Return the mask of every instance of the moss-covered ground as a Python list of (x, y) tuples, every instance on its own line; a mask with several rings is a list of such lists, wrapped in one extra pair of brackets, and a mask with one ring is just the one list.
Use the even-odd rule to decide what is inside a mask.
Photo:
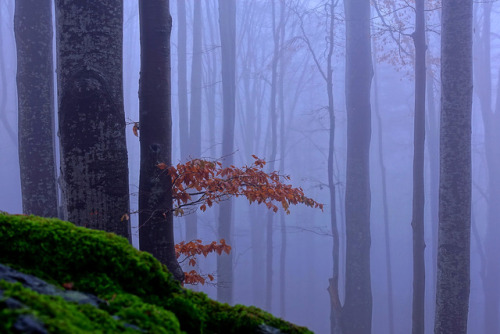
[[(0, 332), (7, 333), (18, 315), (26, 312), (39, 320), (50, 333), (133, 333), (142, 330), (151, 333), (256, 333), (259, 326), (263, 324), (279, 329), (284, 333), (312, 333), (305, 328), (294, 325), (277, 318), (257, 308), (239, 305), (231, 306), (213, 301), (204, 294), (184, 289), (173, 278), (166, 268), (148, 253), (138, 251), (130, 245), (126, 239), (107, 232), (86, 229), (57, 219), (47, 219), (34, 216), (0, 214), (0, 262), (25, 273), (34, 275), (58, 286), (70, 282), (75, 290), (94, 294), (107, 301), (100, 308), (66, 302), (62, 298), (42, 295), (16, 284), (0, 282), (0, 290), (4, 290), (4, 296), (0, 298)], [(27, 307), (13, 310), (1, 306), (6, 297), (14, 297)]]

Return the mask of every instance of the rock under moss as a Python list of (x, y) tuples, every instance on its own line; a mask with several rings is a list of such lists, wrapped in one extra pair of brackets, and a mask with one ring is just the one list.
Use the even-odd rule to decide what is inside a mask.
[[(238, 305), (233, 307), (211, 300), (204, 294), (182, 288), (173, 278), (166, 268), (149, 254), (135, 249), (125, 239), (110, 233), (78, 227), (69, 222), (32, 216), (0, 214), (0, 262), (25, 273), (34, 275), (57, 286), (69, 285), (75, 290), (94, 295), (107, 302), (96, 307), (88, 304), (72, 303), (60, 297), (43, 295), (22, 286), (5, 282), (1, 283), (5, 295), (12, 296), (24, 306), (16, 310), (0, 307), (0, 323), (7, 328), (11, 328), (22, 313), (31, 321), (37, 321), (50, 333), (138, 332), (163, 333), (178, 333), (182, 331), (188, 333), (312, 333), (305, 328), (294, 325), (273, 316), (257, 308)], [(37, 308), (41, 305), (50, 305), (48, 315)], [(29, 305), (26, 300), (37, 301)]]

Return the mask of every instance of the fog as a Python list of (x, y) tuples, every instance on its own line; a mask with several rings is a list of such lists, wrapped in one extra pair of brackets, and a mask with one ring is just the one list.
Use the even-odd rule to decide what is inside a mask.
[[(327, 290), (333, 267), (330, 193), (327, 173), (330, 125), (326, 79), (329, 47), (333, 44), (331, 62), (335, 127), (333, 170), (336, 193), (336, 215), (340, 236), (339, 285), (340, 301), (344, 299), (345, 269), (345, 201), (347, 126), (345, 91), (345, 64), (346, 44), (343, 2), (322, 0), (237, 0), (236, 8), (236, 110), (233, 164), (239, 166), (253, 163), (252, 154), (262, 158), (282, 174), (289, 175), (294, 186), (302, 187), (306, 195), (326, 205), (323, 211), (298, 205), (287, 215), (280, 211), (274, 214), (272, 229), (272, 294), (267, 311), (319, 333), (330, 333), (330, 297)], [(371, 84), (371, 113), (370, 176), (371, 286), (373, 298), (372, 333), (409, 333), (412, 327), (412, 188), (414, 97), (414, 49), (411, 37), (414, 27), (413, 2), (395, 0), (387, 3), (379, 1), (379, 14), (373, 7), (371, 14), (374, 77)], [(488, 224), (500, 225), (500, 215), (492, 216), (490, 207), (500, 200), (491, 189), (490, 174), (500, 174), (500, 167), (489, 174), (488, 154), (500, 155), (500, 143), (486, 136), (485, 124), (495, 123), (491, 133), (498, 139), (500, 127), (500, 4), (496, 2), (474, 3), (474, 95), (472, 117), (472, 157), (473, 163), (471, 261), (471, 284), (468, 327), (470, 333), (491, 333), (486, 324), (500, 321), (498, 288), (491, 289), (486, 276), (492, 262), (498, 262), (500, 235), (491, 233)], [(178, 0), (169, 2), (173, 23), (171, 38), (173, 153), (174, 164), (199, 156), (209, 159), (222, 159), (222, 97), (221, 54), (217, 0), (198, 1), (202, 11), (195, 20), (195, 0)], [(433, 332), (434, 324), (437, 242), (437, 172), (436, 151), (439, 147), (440, 73), (440, 6), (435, 0), (426, 2), (427, 73), (425, 167), (425, 268), (426, 272), (425, 317), (426, 334)], [(17, 138), (16, 47), (13, 25), (14, 0), (1, 0), (0, 6), (0, 211), (22, 214), (22, 203)], [(232, 239), (234, 303), (266, 308), (267, 210), (238, 197), (234, 202)], [(124, 65), (123, 79), (132, 213), (138, 211), (139, 159), (139, 140), (132, 132), (133, 123), (139, 120), (138, 88), (140, 67), (139, 15), (136, 1), (124, 0)], [(187, 106), (197, 105), (201, 130), (199, 151), (181, 152), (180, 86), (179, 65), (185, 56)], [(198, 237), (207, 243), (217, 239), (218, 207), (193, 213)], [(184, 1), (185, 11), (186, 54), (179, 53), (179, 5)], [(199, 271), (208, 275), (216, 272), (216, 254), (199, 259)], [(175, 217), (176, 243), (186, 239), (186, 217)], [(216, 299), (216, 285), (209, 283), (192, 287)], [(134, 246), (138, 247), (137, 215), (131, 213)], [(277, 144), (273, 151), (272, 109), (275, 111)], [(330, 6), (334, 4), (333, 39), (329, 36)], [(192, 71), (200, 51), (201, 70)], [(491, 18), (491, 33), (486, 31), (485, 19)], [(201, 28), (201, 37), (193, 39), (196, 27)], [(485, 309), (492, 309), (493, 319), (487, 319)], [(190, 122), (190, 128), (196, 128), (196, 116)], [(493, 301), (484, 301), (487, 294), (493, 294)], [(273, 61), (277, 77), (273, 83)], [(274, 38), (279, 41), (276, 54)], [(198, 103), (194, 94), (201, 94)], [(388, 278), (388, 258), (391, 274)], [(192, 44), (201, 40), (201, 46)]]

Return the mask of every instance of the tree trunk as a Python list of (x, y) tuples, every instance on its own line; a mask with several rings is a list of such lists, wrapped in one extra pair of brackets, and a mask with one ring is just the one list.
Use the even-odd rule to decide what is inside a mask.
[(166, 265), (176, 279), (183, 280), (184, 276), (175, 256), (175, 247), (173, 227), (172, 200), (172, 181), (166, 170), (160, 170), (156, 164), (163, 163), (170, 167), (172, 148), (171, 134), (172, 130), (170, 96), (171, 89), (170, 66), (170, 35), (172, 24), (167, 0), (139, 0), (139, 7), (141, 51), (141, 73), (139, 91), (140, 144), (141, 151), (139, 191), (139, 235), (140, 249), (151, 253), (159, 260)]
[(330, 206), (330, 221), (332, 232), (333, 245), (332, 246), (332, 255), (333, 265), (332, 276), (329, 280), (329, 285), (327, 289), (330, 297), (330, 330), (332, 334), (342, 334), (341, 325), (341, 306), (339, 290), (339, 282), (340, 272), (339, 268), (340, 260), (340, 238), (337, 220), (336, 201), (336, 188), (334, 176), (335, 136), (335, 127), (336, 123), (334, 107), (333, 76), (333, 66), (332, 61), (334, 49), (334, 24), (335, 4), (333, 0), (328, 4), (329, 14), (329, 22), (327, 38), (329, 42), (328, 47), (326, 75), (326, 86), (328, 101), (329, 127), (329, 138), (328, 149), (327, 168), (328, 184), (330, 199), (329, 208)]
[[(203, 54), (202, 45), (202, 9), (201, 7), (202, 1), (194, 0), (193, 30), (193, 51), (191, 73), (191, 96), (189, 126), (189, 152), (190, 158), (201, 158), (201, 134), (202, 112), (202, 74), (203, 70), (202, 65), (202, 58)], [(186, 241), (196, 240), (198, 234), (197, 223), (197, 218), (196, 211), (186, 217)]]
[(374, 110), (378, 127), (377, 131), (378, 161), (381, 174), (382, 199), (383, 213), (384, 231), (385, 251), (386, 271), (387, 279), (386, 283), (387, 295), (387, 302), (388, 308), (387, 312), (388, 320), (389, 334), (395, 334), (394, 305), (394, 298), (392, 278), (392, 272), (390, 228), (388, 201), (387, 180), (387, 174), (384, 156), (383, 136), (384, 130), (379, 104), (379, 93), (377, 63), (376, 47), (374, 45), (372, 49), (373, 55), (374, 79), (374, 88), (373, 92), (374, 98)]
[(500, 304), (500, 289), (497, 284), (500, 279), (500, 263), (498, 263), (497, 255), (500, 250), (499, 246), (500, 226), (500, 209), (497, 202), (500, 197), (500, 161), (498, 145), (500, 141), (500, 118), (498, 100), (496, 107), (497, 111), (493, 110), (492, 100), (491, 55), (491, 19), (492, 3), (485, 3), (481, 5), (483, 9), (482, 24), (476, 35), (480, 37), (474, 42), (476, 63), (474, 69), (476, 91), (479, 98), (484, 129), (484, 137), (488, 182), (487, 221), (487, 229), (485, 241), (486, 269), (483, 284), (485, 303), (484, 321), (485, 331), (495, 333), (500, 331), (498, 315)]
[[(286, 64), (285, 59), (283, 56), (285, 36), (285, 22), (282, 22), (281, 25), (279, 46), (281, 55), (279, 67), (278, 90), (278, 103), (280, 118), (280, 155), (279, 169), (280, 173), (285, 173), (285, 157), (286, 147), (285, 124), (285, 103), (284, 84)], [(287, 233), (285, 218), (285, 212), (280, 212), (280, 225), (281, 243), (279, 259), (279, 310), (281, 318), (286, 318), (286, 269)], [(281, 21), (284, 21), (285, 9), (285, 5), (282, 0), (280, 3), (280, 13)]]
[(440, 171), (438, 258), (435, 333), (448, 333), (458, 334), (467, 332), (468, 305), (470, 288), (470, 230), (471, 208), (471, 118), (472, 96), (472, 0), (444, 0), (442, 4), (441, 53), (441, 81), (442, 85), (440, 135)]
[(413, 196), (412, 215), (413, 243), (413, 294), (412, 317), (412, 334), (423, 334), (425, 326), (424, 318), (425, 312), (424, 308), (425, 302), (425, 265), (424, 252), (425, 248), (424, 233), (424, 207), (425, 203), (424, 174), (425, 130), (425, 100), (426, 72), (425, 55), (426, 51), (425, 34), (425, 23), (424, 0), (416, 0), (415, 5), (416, 21), (415, 30), (412, 36), (415, 48), (415, 99), (414, 122), (414, 145), (413, 168)]
[[(219, 0), (219, 25), (221, 40), (222, 66), (223, 108), (222, 154), (224, 158), (223, 165), (228, 166), (233, 163), (235, 115), (236, 77), (236, 40), (236, 0)], [(233, 252), (229, 254), (223, 254), (217, 257), (217, 274), (218, 278), (217, 297), (219, 301), (231, 304), (233, 301)], [(218, 235), (220, 239), (225, 239), (226, 243), (231, 245), (232, 205), (232, 201), (228, 200), (221, 203), (219, 213), (219, 218)]]
[(56, 170), (54, 140), (54, 80), (52, 40), (53, 36), (52, 25), (52, 0), (16, 0), (14, 17), (17, 53), (18, 126), (18, 139), (23, 210), (23, 214), (33, 214), (46, 217), (58, 217), (56, 178)]
[(344, 333), (354, 334), (363, 333), (371, 333), (372, 301), (370, 267), (370, 247), (371, 243), (370, 228), (370, 200), (369, 155), (371, 131), (371, 119), (370, 90), (372, 75), (370, 28), (370, 0), (347, 0), (344, 2), (346, 19), (346, 88), (347, 138), (346, 197), (346, 276), (345, 301), (342, 312), (342, 329)]
[(122, 86), (122, 45), (123, 15), (122, 0), (106, 1), (91, 0), (79, 2), (68, 0), (56, 0), (58, 76), (59, 129), (61, 144), (61, 172), (64, 180), (63, 189), (68, 219), (78, 225), (112, 232), (130, 239), (130, 225), (126, 215), (129, 211), (128, 161), (125, 134), (125, 127)]
[[(205, 94), (208, 123), (208, 138), (210, 157), (216, 157), (216, 135), (215, 137), (216, 129), (215, 123), (216, 117), (216, 101), (217, 85), (215, 84), (219, 75), (218, 68), (218, 59), (215, 51), (213, 51), (206, 53), (206, 58), (207, 74), (204, 80), (204, 85), (207, 89)], [(210, 45), (213, 47), (219, 43), (216, 32), (216, 17), (215, 13), (217, 6), (214, 0), (214, 12), (212, 12), (212, 6), (209, 1), (206, 4), (207, 29), (209, 38), (205, 39), (210, 41)]]
[(187, 159), (188, 155), (189, 135), (189, 117), (187, 91), (187, 51), (186, 42), (187, 38), (186, 27), (186, 0), (177, 0), (177, 50), (178, 82), (178, 100), (179, 108), (178, 112), (179, 116), (179, 133), (180, 155), (181, 160)]
[[(428, 155), (430, 180), (429, 185), (430, 219), (431, 237), (431, 273), (429, 274), (431, 285), (427, 295), (432, 297), (428, 299), (427, 314), (433, 315), (435, 310), (435, 302), (436, 280), (438, 232), (439, 178), (439, 113), (436, 109), (434, 93), (434, 74), (429, 66), (426, 76), (427, 114), (426, 120), (428, 125), (426, 137)], [(434, 320), (432, 316), (427, 318), (427, 325), (432, 324)], [(429, 50), (426, 55), (429, 56)], [(427, 61), (428, 65), (431, 62)]]
[[(7, 61), (3, 56), (0, 60), (0, 109), (3, 112), (0, 112), (0, 121), (6, 132), (9, 138), (12, 142), (12, 144), (17, 145), (18, 140), (17, 135), (8, 120), (7, 114), (8, 90), (6, 70), (6, 63)], [(2, 29), (0, 29), (0, 50), (4, 50), (4, 35)], [(3, 9), (6, 8), (11, 7), (9, 2), (7, 6), (0, 6), (0, 17), (3, 17)]]

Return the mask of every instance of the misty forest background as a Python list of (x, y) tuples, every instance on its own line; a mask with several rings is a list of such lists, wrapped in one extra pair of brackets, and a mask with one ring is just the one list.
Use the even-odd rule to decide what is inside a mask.
[[(236, 166), (253, 163), (252, 154), (268, 161), (268, 168), (290, 176), (294, 186), (301, 186), (307, 195), (326, 205), (324, 211), (298, 206), (292, 208), (290, 216), (280, 212), (270, 215), (265, 208), (249, 205), (246, 199), (235, 199), (232, 217), (232, 245), (234, 277), (232, 302), (257, 306), (318, 333), (330, 333), (331, 296), (328, 289), (334, 271), (331, 192), (334, 188), (339, 254), (338, 270), (340, 301), (344, 298), (346, 254), (345, 201), (347, 142), (347, 119), (345, 95), (346, 23), (343, 3), (337, 0), (237, 0), (236, 5), (236, 111), (233, 160)], [(371, 4), (370, 20), (372, 56), (370, 174), (371, 288), (373, 299), (372, 327), (373, 333), (409, 333), (412, 327), (413, 253), (413, 234), (412, 230), (414, 135), (416, 44), (427, 45), (425, 76), (425, 118), (424, 175), (425, 213), (425, 332), (432, 333), (434, 325), (438, 228), (439, 150), (441, 3), (435, 0), (425, 0), (425, 33), (420, 41), (416, 36), (415, 1), (377, 0)], [(500, 159), (500, 62), (500, 5), (497, 0), (473, 3), (473, 42), (474, 86), (472, 120), (472, 208), (470, 274), (471, 278), (468, 327), (470, 333), (497, 333), (500, 326), (500, 260), (500, 195)], [(190, 157), (222, 158), (222, 69), (218, 0), (172, 0), (169, 5), (173, 21), (171, 39), (173, 163), (184, 162)], [(12, 213), (22, 213), (17, 124), (16, 45), (14, 30), (14, 0), (0, 0), (0, 209)], [(139, 118), (140, 37), (138, 2), (126, 0), (123, 4), (123, 85), (132, 213), (138, 210), (139, 158), (139, 140), (131, 130)], [(197, 226), (197, 237), (208, 243), (217, 239), (217, 207), (174, 219), (176, 243), (187, 238), (186, 221)], [(199, 271), (210, 274), (216, 272), (216, 255), (199, 261)], [(207, 284), (193, 287), (216, 299), (217, 286)], [(132, 214), (133, 244), (138, 247), (137, 214)], [(181, 152), (181, 145), (191, 145)], [(328, 173), (330, 156), (331, 180)]]

